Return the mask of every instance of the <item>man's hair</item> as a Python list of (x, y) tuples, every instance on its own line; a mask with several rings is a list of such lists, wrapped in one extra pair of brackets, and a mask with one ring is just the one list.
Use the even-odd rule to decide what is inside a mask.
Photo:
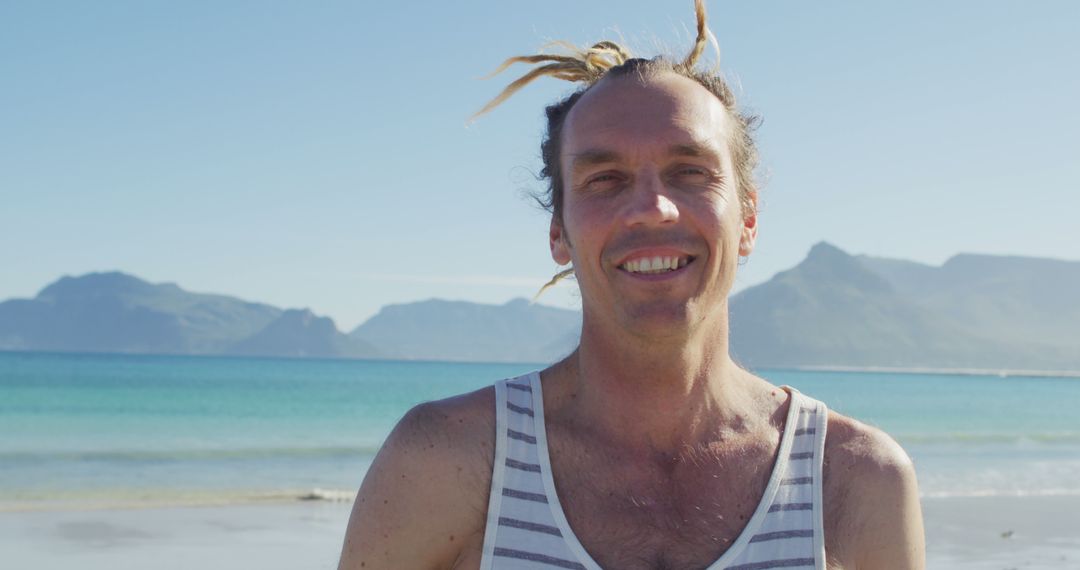
[[(723, 105), (731, 121), (732, 131), (728, 144), (732, 156), (739, 199), (744, 213), (756, 212), (757, 183), (753, 173), (758, 163), (758, 155), (753, 133), (760, 122), (760, 116), (745, 113), (738, 108), (733, 92), (718, 71), (698, 70), (696, 66), (711, 35), (706, 26), (706, 13), (703, 0), (694, 0), (698, 34), (691, 52), (681, 61), (675, 62), (660, 55), (650, 59), (632, 58), (628, 50), (613, 41), (602, 41), (585, 50), (579, 50), (570, 44), (556, 42), (570, 51), (568, 55), (545, 54), (512, 57), (503, 62), (491, 75), (496, 75), (515, 63), (545, 64), (535, 68), (509, 85), (474, 116), (482, 115), (500, 104), (524, 86), (542, 75), (585, 84), (572, 94), (546, 108), (547, 128), (541, 147), (543, 166), (539, 176), (548, 180), (548, 189), (536, 199), (561, 226), (564, 194), (561, 163), (562, 131), (568, 114), (581, 97), (603, 78), (635, 75), (642, 81), (665, 72), (671, 72), (693, 80), (713, 94)], [(574, 271), (572, 267), (558, 273), (537, 293), (537, 297), (547, 289)]]

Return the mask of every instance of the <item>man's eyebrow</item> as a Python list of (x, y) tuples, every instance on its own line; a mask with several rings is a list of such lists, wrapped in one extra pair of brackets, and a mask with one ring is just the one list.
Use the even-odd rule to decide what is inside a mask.
[(676, 156), (681, 156), (695, 158), (719, 158), (719, 152), (710, 145), (698, 143), (687, 143), (683, 144), (678, 144), (670, 146), (668, 150), (669, 155)]
[(619, 160), (620, 156), (616, 153), (612, 151), (600, 149), (590, 149), (572, 155), (573, 157), (571, 164), (571, 171), (579, 169), (584, 167), (615, 162)]
[[(621, 156), (614, 151), (602, 149), (588, 149), (572, 155), (571, 171), (586, 167), (617, 162), (621, 160)], [(698, 158), (719, 158), (719, 152), (711, 145), (694, 142), (671, 145), (668, 149), (668, 154), (672, 156), (678, 156)]]

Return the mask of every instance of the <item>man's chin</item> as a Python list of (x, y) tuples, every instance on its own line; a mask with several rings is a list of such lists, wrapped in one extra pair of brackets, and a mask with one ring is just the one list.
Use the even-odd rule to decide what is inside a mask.
[(673, 336), (684, 336), (692, 328), (693, 318), (687, 302), (663, 301), (654, 301), (645, 303), (638, 303), (625, 307), (620, 319), (625, 328), (646, 336), (658, 338)]

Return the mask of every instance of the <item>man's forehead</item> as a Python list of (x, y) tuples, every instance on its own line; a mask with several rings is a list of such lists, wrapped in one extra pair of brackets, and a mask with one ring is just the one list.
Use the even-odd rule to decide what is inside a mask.
[(717, 98), (694, 80), (671, 73), (644, 80), (630, 77), (606, 79), (585, 94), (570, 112), (563, 130), (564, 158), (590, 160), (604, 153), (627, 153), (642, 145), (651, 147), (648, 151), (693, 156), (720, 153), (725, 148), (729, 128), (727, 113)]
[[(591, 165), (620, 162), (629, 158), (626, 151), (643, 150), (650, 150), (641, 148), (626, 149), (624, 144), (623, 148), (612, 148), (597, 146), (567, 153), (566, 158), (570, 161), (572, 168), (579, 168)], [(669, 157), (720, 158), (723, 152), (723, 147), (713, 136), (699, 140), (689, 140), (685, 142), (670, 144), (665, 148), (661, 149), (662, 154)]]

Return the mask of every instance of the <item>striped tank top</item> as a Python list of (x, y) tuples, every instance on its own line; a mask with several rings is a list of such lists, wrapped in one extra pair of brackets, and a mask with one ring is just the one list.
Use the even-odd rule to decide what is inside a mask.
[[(538, 570), (560, 568), (583, 570), (601, 570), (571, 530), (556, 492), (549, 461), (539, 372), (535, 372), (501, 381), (495, 384), (497, 430), (495, 459), (480, 570)], [(782, 386), (792, 395), (776, 462), (762, 499), (740, 535), (707, 570), (742, 570), (780, 568), (825, 569), (821, 480), (827, 413), (826, 405), (787, 386)]]

